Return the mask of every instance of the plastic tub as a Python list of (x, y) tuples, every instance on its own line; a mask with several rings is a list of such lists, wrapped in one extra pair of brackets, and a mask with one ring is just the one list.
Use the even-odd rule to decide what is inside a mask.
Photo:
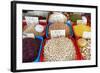
[(76, 53), (76, 60), (83, 60), (83, 58), (81, 54), (80, 49), (77, 43), (77, 40), (71, 37), (70, 38), (72, 41), (75, 47)]
[[(74, 40), (73, 40), (76, 47), (77, 57), (78, 61), (80, 58), (80, 60), (84, 60), (84, 59), (80, 51), (80, 49), (78, 45), (77, 40), (81, 37), (78, 37), (74, 34)], [(72, 26), (73, 34), (74, 32), (75, 33), (73, 29), (73, 28), (75, 25)]]
[[(77, 42), (73, 37), (69, 36), (67, 37), (70, 39), (71, 39), (75, 47), (76, 55), (76, 59), (74, 60), (83, 60), (83, 58), (80, 52), (80, 50), (77, 44)], [(40, 61), (40, 62), (44, 62), (44, 57), (43, 52), (44, 54), (44, 48), (43, 48), (41, 52)], [(44, 47), (46, 43), (46, 41), (47, 41), (51, 38), (47, 38), (44, 40), (45, 44), (44, 42), (43, 47)]]
[(40, 60), (40, 56), (42, 48), (43, 38), (44, 37), (38, 36), (34, 37), (37, 38), (41, 40), (41, 44), (39, 50), (38, 55), (34, 62), (39, 62)]

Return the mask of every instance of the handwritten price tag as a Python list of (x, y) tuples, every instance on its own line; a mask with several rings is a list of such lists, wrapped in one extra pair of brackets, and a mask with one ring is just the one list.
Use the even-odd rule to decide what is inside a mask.
[(83, 36), (82, 37), (87, 39), (91, 39), (91, 32), (83, 32)]
[(39, 22), (39, 21), (38, 17), (35, 17), (25, 16), (26, 21), (27, 25), (36, 24), (40, 23)]
[(50, 31), (52, 39), (54, 37), (66, 36), (65, 35), (65, 30), (52, 30)]

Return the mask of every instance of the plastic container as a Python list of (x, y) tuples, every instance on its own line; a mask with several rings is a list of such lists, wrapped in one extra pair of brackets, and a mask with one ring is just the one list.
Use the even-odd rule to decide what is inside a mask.
[[(75, 47), (76, 55), (76, 59), (74, 60), (83, 60), (83, 58), (80, 52), (80, 50), (77, 44), (77, 42), (73, 37), (69, 36), (67, 37), (70, 39), (71, 39)], [(44, 47), (41, 52), (40, 61), (40, 62), (44, 62), (44, 57), (43, 52), (44, 54)], [(46, 41), (47, 41), (51, 38), (46, 38), (44, 41), (43, 48), (46, 43)]]
[(66, 26), (67, 24), (70, 29), (70, 35), (73, 36), (73, 34), (72, 25), (70, 20), (69, 19), (66, 23)]
[(78, 45), (78, 44), (77, 40), (81, 37), (77, 37), (74, 33), (73, 27), (76, 25), (73, 25), (72, 27), (74, 38), (75, 39), (72, 39), (74, 43), (76, 48), (76, 53), (77, 51), (76, 55), (77, 53), (77, 60), (84, 60), (84, 59), (80, 51), (80, 49)]
[(34, 62), (40, 62), (40, 56), (42, 48), (43, 38), (44, 37), (38, 36), (34, 37), (37, 38), (41, 40), (41, 44), (39, 50), (38, 55)]
[(43, 43), (43, 44), (40, 57), (40, 62), (44, 62), (44, 47), (46, 43), (46, 41), (50, 39), (51, 38), (46, 38)]
[(76, 60), (83, 60), (83, 56), (81, 54), (80, 49), (77, 43), (77, 40), (71, 37), (70, 38), (72, 41), (75, 47), (76, 53)]

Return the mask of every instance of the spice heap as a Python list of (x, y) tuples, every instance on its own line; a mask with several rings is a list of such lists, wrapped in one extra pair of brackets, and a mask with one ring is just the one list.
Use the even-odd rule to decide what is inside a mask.
[(75, 48), (71, 40), (67, 38), (63, 37), (59, 37), (61, 38), (53, 38), (47, 41), (47, 42), (44, 48), (44, 57), (45, 61), (64, 61), (71, 60), (75, 60)]

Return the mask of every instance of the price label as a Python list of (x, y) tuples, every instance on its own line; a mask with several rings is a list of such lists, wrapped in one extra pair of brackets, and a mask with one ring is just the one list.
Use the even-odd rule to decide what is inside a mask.
[(64, 36), (65, 38), (65, 30), (51, 30), (50, 33), (51, 33), (51, 37), (57, 37)]
[(40, 23), (39, 22), (39, 21), (38, 17), (35, 17), (25, 16), (26, 21), (27, 25), (36, 24)]
[(83, 32), (83, 36), (81, 37), (88, 39), (92, 38), (91, 37), (91, 32)]
[(87, 22), (84, 20), (77, 20), (77, 24), (85, 24), (86, 26)]
[(23, 33), (23, 36), (21, 37), (26, 38), (34, 38), (35, 37), (33, 33)]

